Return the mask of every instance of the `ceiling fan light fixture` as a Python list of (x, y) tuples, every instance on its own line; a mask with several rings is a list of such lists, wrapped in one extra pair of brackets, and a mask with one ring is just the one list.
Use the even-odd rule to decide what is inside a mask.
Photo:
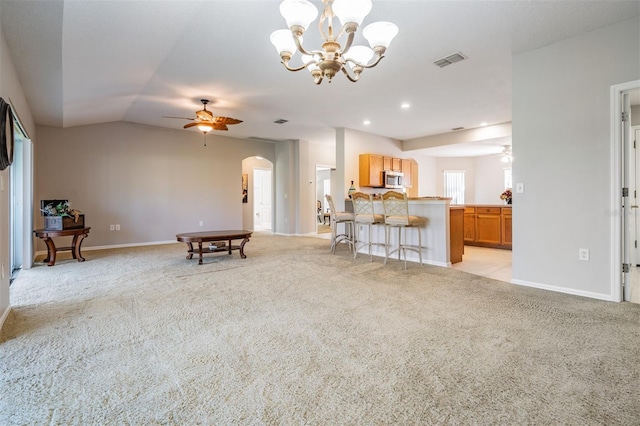
[(197, 128), (205, 134), (213, 129), (213, 126), (209, 123), (199, 123), (197, 126)]

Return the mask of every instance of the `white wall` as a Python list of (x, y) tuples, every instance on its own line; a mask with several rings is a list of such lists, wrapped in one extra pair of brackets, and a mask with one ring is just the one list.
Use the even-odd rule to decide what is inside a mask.
[(475, 204), (504, 204), (504, 201), (500, 199), (500, 196), (505, 189), (504, 180), (504, 170), (511, 167), (511, 163), (503, 163), (500, 155), (485, 156), (475, 157), (474, 163), (475, 167)]
[[(13, 105), (14, 111), (20, 118), (29, 136), (35, 141), (36, 134), (34, 122), (21, 85), (15, 70), (14, 63), (9, 53), (4, 36), (0, 26), (0, 97)], [(11, 263), (10, 259), (9, 234), (10, 223), (9, 219), (10, 203), (9, 195), (10, 181), (10, 167), (0, 172), (0, 178), (2, 182), (2, 190), (0, 194), (0, 269), (4, 273), (0, 273), (0, 328), (10, 310), (9, 294), (9, 284)]]
[[(39, 207), (39, 199), (69, 199), (73, 207), (85, 213), (86, 224), (92, 228), (88, 238), (84, 240), (83, 247), (146, 243), (175, 240), (175, 234), (202, 230), (237, 229), (243, 226), (243, 206), (241, 198), (242, 159), (253, 156), (260, 156), (275, 162), (275, 145), (271, 143), (225, 137), (211, 134), (207, 136), (207, 146), (203, 146), (203, 136), (197, 132), (167, 129), (122, 122), (64, 128), (38, 126), (39, 142), (34, 164), (38, 173), (35, 184), (40, 198), (35, 200)], [(110, 224), (121, 224), (121, 231), (110, 231)], [(44, 222), (38, 213), (35, 226), (40, 228)], [(38, 248), (44, 250), (44, 244), (38, 239)]]
[[(605, 299), (612, 299), (611, 279), (615, 266), (611, 264), (610, 234), (611, 222), (620, 220), (619, 216), (609, 214), (611, 194), (610, 86), (635, 80), (640, 77), (640, 18), (635, 18), (612, 25), (532, 51), (513, 56), (513, 151), (515, 159), (527, 159), (514, 164), (514, 183), (522, 182), (526, 186), (523, 194), (514, 193), (513, 210), (513, 278), (518, 283)], [(590, 262), (578, 261), (578, 248), (590, 248)]]
[(465, 171), (465, 204), (472, 204), (476, 203), (475, 192), (475, 162), (473, 157), (440, 157), (436, 159), (436, 195), (440, 196), (444, 196), (444, 171)]
[(418, 196), (434, 196), (438, 195), (437, 184), (437, 157), (414, 155), (414, 158), (418, 165), (418, 190), (419, 188)]

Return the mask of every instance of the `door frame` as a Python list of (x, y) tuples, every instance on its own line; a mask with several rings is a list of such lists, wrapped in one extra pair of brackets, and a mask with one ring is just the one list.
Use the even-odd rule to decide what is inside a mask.
[(622, 206), (621, 190), (623, 186), (623, 173), (627, 172), (623, 169), (624, 142), (621, 122), (623, 93), (633, 89), (640, 88), (640, 79), (625, 83), (612, 85), (610, 89), (610, 130), (611, 134), (610, 155), (611, 172), (610, 187), (610, 208), (609, 213), (611, 218), (610, 235), (610, 252), (611, 300), (619, 302), (623, 301), (623, 276), (622, 267), (624, 252), (623, 246), (624, 218), (624, 212)]

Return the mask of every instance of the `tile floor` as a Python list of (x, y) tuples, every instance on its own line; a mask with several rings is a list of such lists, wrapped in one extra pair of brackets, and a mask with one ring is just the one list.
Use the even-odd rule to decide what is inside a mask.
[(506, 282), (510, 282), (512, 278), (512, 252), (509, 250), (496, 249), (472, 246), (465, 245), (463, 258), (462, 262), (453, 264), (453, 268), (470, 273)]

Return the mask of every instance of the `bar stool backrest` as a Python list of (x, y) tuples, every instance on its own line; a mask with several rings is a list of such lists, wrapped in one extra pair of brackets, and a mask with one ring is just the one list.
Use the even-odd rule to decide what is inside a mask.
[(373, 198), (371, 194), (367, 194), (360, 192), (356, 192), (352, 194), (352, 200), (354, 208), (355, 218), (356, 222), (365, 223), (372, 223), (372, 224), (376, 222), (374, 213), (374, 209)]
[(385, 223), (390, 225), (401, 226), (407, 226), (410, 224), (408, 207), (408, 199), (406, 193), (402, 193), (394, 191), (390, 191), (382, 194), (385, 217)]

